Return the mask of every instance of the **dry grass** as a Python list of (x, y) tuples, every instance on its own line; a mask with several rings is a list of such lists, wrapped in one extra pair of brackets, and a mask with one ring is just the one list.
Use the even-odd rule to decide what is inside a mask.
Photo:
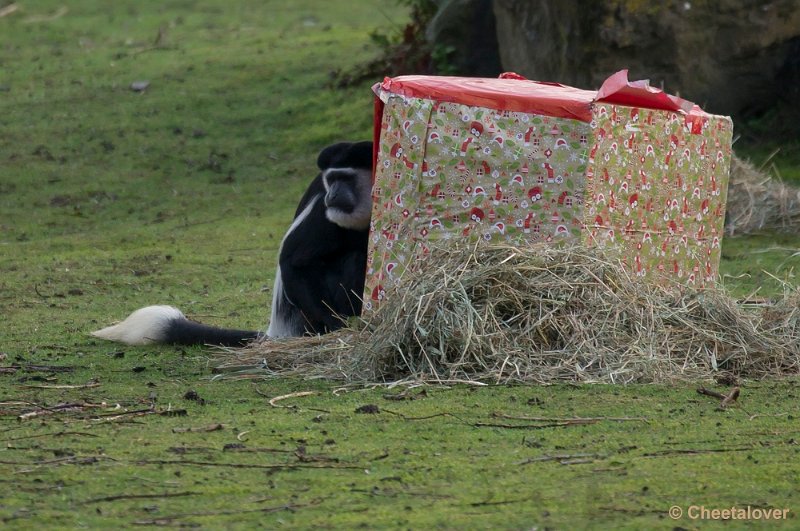
[(763, 230), (800, 231), (800, 189), (787, 185), (778, 178), (759, 171), (749, 162), (733, 156), (731, 163), (731, 172), (728, 196), (725, 230), (727, 235), (740, 234), (748, 234)]
[(262, 377), (290, 375), (366, 382), (409, 380), (549, 383), (558, 381), (620, 383), (707, 379), (724, 372), (748, 379), (797, 374), (800, 369), (800, 295), (797, 291), (765, 309), (745, 308), (720, 291), (667, 289), (629, 278), (621, 266), (598, 251), (579, 246), (558, 248), (546, 246), (516, 247), (504, 244), (488, 244), (470, 248), (438, 249), (373, 316), (358, 329), (346, 328), (328, 336), (264, 342), (239, 351), (228, 351), (220, 360), (220, 371), (235, 377)]

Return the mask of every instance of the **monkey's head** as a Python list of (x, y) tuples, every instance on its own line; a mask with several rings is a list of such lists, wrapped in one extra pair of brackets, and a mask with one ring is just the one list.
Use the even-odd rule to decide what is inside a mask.
[(372, 160), (372, 141), (353, 143), (339, 143), (325, 148), (320, 154), (317, 162), (320, 169), (325, 190), (324, 203), (326, 207), (326, 216), (328, 220), (344, 228), (361, 231), (369, 228), (372, 206), (371, 192)]

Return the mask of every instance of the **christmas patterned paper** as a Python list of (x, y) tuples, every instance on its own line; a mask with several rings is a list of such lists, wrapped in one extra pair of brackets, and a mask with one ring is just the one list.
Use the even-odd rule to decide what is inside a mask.
[(650, 278), (655, 271), (657, 279), (700, 287), (713, 283), (717, 275), (724, 219), (731, 150), (732, 122), (726, 117), (703, 115), (689, 115), (668, 111), (635, 108), (605, 104), (595, 104), (593, 110), (593, 139), (586, 171), (587, 208), (585, 212), (587, 243), (602, 246), (616, 246), (633, 275)]
[(433, 241), (452, 239), (475, 241), (541, 241), (554, 242), (580, 237), (582, 229), (584, 177), (590, 132), (589, 124), (576, 120), (489, 109), (394, 95), (386, 103), (381, 124), (381, 137), (373, 196), (374, 202), (364, 308), (369, 310), (393, 288), (408, 268), (427, 254)]
[(372, 311), (429, 252), (431, 243), (442, 240), (537, 242), (557, 243), (578, 238), (590, 244), (616, 248), (634, 275), (674, 278), (682, 284), (704, 285), (714, 280), (718, 262), (730, 157), (731, 125), (729, 118), (635, 108), (599, 103), (593, 105), (591, 122), (389, 94), (386, 100), (380, 125), (380, 138), (373, 196), (373, 210), (364, 299), (365, 312)]

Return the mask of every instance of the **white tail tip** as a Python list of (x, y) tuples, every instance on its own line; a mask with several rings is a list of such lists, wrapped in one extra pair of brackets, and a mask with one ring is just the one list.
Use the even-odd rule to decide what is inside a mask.
[(175, 307), (163, 305), (145, 307), (135, 311), (120, 323), (92, 332), (91, 336), (132, 345), (144, 345), (158, 342), (164, 339), (167, 326), (172, 321), (176, 319), (185, 319), (184, 314)]

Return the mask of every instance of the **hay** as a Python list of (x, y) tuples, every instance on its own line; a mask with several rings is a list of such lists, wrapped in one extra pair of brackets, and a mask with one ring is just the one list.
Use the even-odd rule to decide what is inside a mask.
[(265, 342), (225, 354), (218, 369), (234, 377), (298, 376), (361, 382), (412, 380), (447, 382), (458, 381), (546, 383), (557, 382), (596, 382), (611, 383), (656, 382), (710, 378), (722, 372), (751, 379), (799, 373), (800, 365), (800, 295), (794, 293), (765, 311), (744, 308), (717, 290), (671, 290), (630, 278), (620, 265), (598, 251), (577, 246), (557, 248), (549, 246), (517, 247), (504, 244), (486, 244), (471, 248), (456, 247), (436, 250), (392, 297), (360, 329), (348, 328), (326, 336)]
[(758, 170), (749, 162), (733, 156), (731, 163), (731, 172), (726, 211), (725, 231), (727, 235), (746, 234), (764, 230), (795, 231), (800, 230), (800, 189), (787, 185), (777, 177), (773, 177)]

